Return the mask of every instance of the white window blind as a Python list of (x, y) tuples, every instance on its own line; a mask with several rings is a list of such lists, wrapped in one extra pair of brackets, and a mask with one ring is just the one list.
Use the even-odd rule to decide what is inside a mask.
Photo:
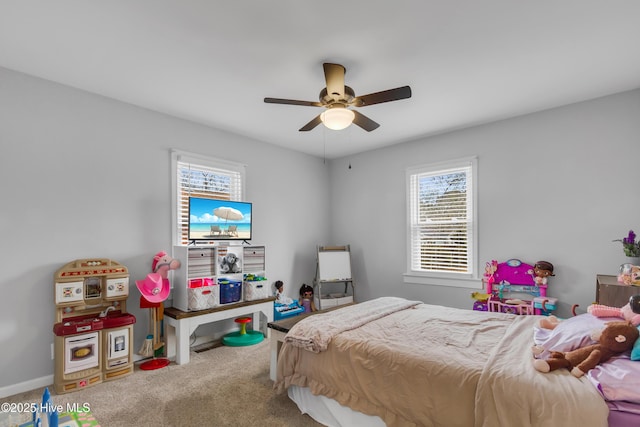
[(174, 181), (175, 218), (174, 244), (188, 244), (189, 206), (189, 197), (199, 197), (225, 200), (242, 201), (244, 194), (245, 166), (237, 163), (214, 159), (207, 157), (174, 151), (172, 151), (172, 165)]
[(476, 234), (474, 176), (476, 158), (448, 163), (412, 168), (407, 171), (407, 180), (409, 239), (409, 273), (438, 273), (464, 275), (468, 277), (475, 275), (475, 238)]

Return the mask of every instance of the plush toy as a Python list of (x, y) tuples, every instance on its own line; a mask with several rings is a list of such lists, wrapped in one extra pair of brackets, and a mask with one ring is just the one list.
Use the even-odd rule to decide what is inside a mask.
[(238, 258), (236, 254), (230, 252), (226, 256), (221, 256), (219, 261), (220, 271), (223, 274), (240, 272), (241, 270), (240, 260)]
[(181, 264), (179, 260), (173, 258), (164, 251), (159, 251), (154, 257), (152, 264), (152, 272), (160, 274), (163, 279), (168, 279), (168, 270), (174, 270), (180, 268)]
[[(538, 327), (545, 329), (553, 330), (557, 327), (561, 320), (554, 315), (550, 315), (544, 317), (538, 321)], [(576, 311), (579, 306), (578, 304), (574, 304), (571, 309), (573, 317), (578, 315)], [(628, 318), (624, 320), (629, 320)]]
[(477, 292), (472, 292), (471, 295), (472, 299), (477, 300), (475, 301), (485, 302), (489, 299), (491, 295), (490, 294), (478, 292), (476, 291)]
[(533, 363), (536, 370), (546, 373), (561, 368), (566, 368), (570, 370), (572, 375), (579, 378), (598, 365), (606, 362), (612, 357), (620, 354), (631, 349), (639, 336), (639, 330), (627, 321), (608, 322), (603, 329), (593, 334), (592, 338), (599, 343), (579, 348), (575, 350), (567, 352), (552, 351), (547, 359), (535, 359)]
[(550, 262), (546, 261), (538, 261), (534, 266), (534, 281), (537, 286), (545, 286), (549, 283), (547, 277), (554, 276), (553, 272), (554, 268)]
[(602, 318), (603, 317), (618, 317), (626, 320), (631, 322), (635, 326), (640, 325), (640, 314), (634, 313), (630, 304), (629, 302), (621, 308), (612, 307), (598, 304), (593, 304), (587, 308), (587, 312), (591, 314), (596, 317)]
[(538, 325), (540, 328), (552, 330), (560, 323), (560, 320), (554, 315), (550, 315), (544, 317), (538, 321)]

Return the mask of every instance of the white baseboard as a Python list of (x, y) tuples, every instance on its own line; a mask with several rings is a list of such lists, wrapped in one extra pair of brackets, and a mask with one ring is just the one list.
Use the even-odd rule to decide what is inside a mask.
[(16, 384), (11, 385), (0, 388), (0, 398), (3, 398), (30, 391), (35, 389), (42, 388), (52, 385), (54, 380), (54, 375), (49, 375), (43, 377), (37, 378)]

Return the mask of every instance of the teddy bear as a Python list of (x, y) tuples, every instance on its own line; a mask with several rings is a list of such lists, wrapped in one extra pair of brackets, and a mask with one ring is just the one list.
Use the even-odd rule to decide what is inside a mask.
[(236, 254), (230, 252), (227, 255), (220, 257), (220, 263), (219, 261), (220, 269), (220, 274), (235, 273), (240, 272), (241, 270), (240, 260), (238, 258)]
[(578, 378), (582, 377), (585, 373), (594, 368), (598, 365), (606, 362), (612, 357), (620, 354), (632, 349), (640, 334), (637, 328), (628, 321), (617, 321), (607, 323), (603, 329), (594, 333), (592, 337), (597, 343), (566, 352), (552, 351), (547, 359), (535, 359), (533, 363), (535, 369), (541, 372), (545, 373), (562, 368), (566, 368), (570, 370), (572, 375)]

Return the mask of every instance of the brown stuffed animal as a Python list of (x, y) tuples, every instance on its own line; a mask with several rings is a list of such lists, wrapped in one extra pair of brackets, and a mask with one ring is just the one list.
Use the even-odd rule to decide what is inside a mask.
[(594, 368), (599, 364), (606, 362), (612, 357), (632, 349), (635, 342), (639, 337), (639, 331), (631, 322), (625, 321), (608, 322), (605, 327), (599, 334), (595, 334), (592, 338), (598, 342), (598, 344), (591, 345), (567, 352), (562, 352), (552, 351), (550, 357), (545, 360), (541, 359), (534, 360), (534, 368), (541, 372), (549, 372), (561, 368), (566, 368), (570, 370), (572, 375), (578, 378), (582, 376), (589, 370)]

